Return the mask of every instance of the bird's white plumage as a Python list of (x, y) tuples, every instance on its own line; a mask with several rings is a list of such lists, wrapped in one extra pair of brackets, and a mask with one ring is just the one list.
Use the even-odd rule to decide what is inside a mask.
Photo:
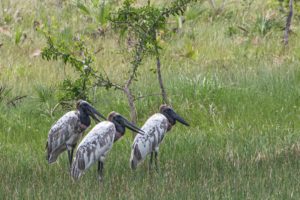
[(79, 118), (79, 112), (77, 111), (70, 111), (61, 117), (57, 122), (53, 124), (48, 134), (47, 147), (47, 159), (49, 163), (55, 162), (60, 153), (64, 151), (66, 149), (66, 145), (70, 147), (76, 145), (76, 144), (81, 137), (83, 133), (87, 127), (83, 126), (80, 121)]
[(169, 123), (167, 119), (163, 114), (157, 113), (153, 115), (145, 122), (145, 123), (141, 129), (146, 133), (144, 135), (138, 134), (136, 136), (133, 143), (130, 161), (132, 166), (136, 167), (138, 163), (142, 162), (146, 157), (149, 154), (154, 151), (158, 152), (159, 148), (159, 145), (162, 141), (166, 132), (167, 132)]
[(95, 126), (84, 138), (78, 146), (75, 159), (72, 166), (71, 175), (77, 180), (87, 168), (88, 169), (94, 162), (99, 161), (104, 161), (106, 155), (111, 149), (113, 145), (116, 131), (115, 125), (111, 122), (107, 121), (103, 121)]

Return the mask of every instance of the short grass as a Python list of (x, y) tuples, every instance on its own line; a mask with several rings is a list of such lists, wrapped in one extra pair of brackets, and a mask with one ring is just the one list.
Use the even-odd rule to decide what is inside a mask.
[[(297, 18), (293, 21), (294, 25), (289, 47), (284, 49), (281, 42), (282, 32), (274, 23), (281, 22), (271, 18), (273, 24), (266, 34), (262, 29), (266, 27), (261, 16), (266, 17), (274, 11), (279, 20), (281, 14), (267, 3), (261, 5), (261, 1), (256, 1), (248, 8), (237, 3), (229, 3), (221, 15), (215, 15), (207, 2), (189, 8), (186, 22), (180, 32), (168, 35), (162, 44), (165, 49), (162, 55), (163, 71), (166, 88), (173, 106), (192, 126), (187, 128), (178, 123), (165, 138), (160, 149), (159, 159), (160, 169), (159, 173), (148, 170), (148, 159), (135, 172), (131, 172), (129, 165), (130, 150), (132, 139), (130, 132), (115, 145), (107, 157), (104, 183), (100, 185), (97, 181), (96, 165), (90, 168), (78, 183), (73, 183), (68, 172), (67, 153), (62, 154), (56, 164), (48, 165), (45, 159), (45, 143), (50, 126), (66, 111), (58, 108), (53, 117), (49, 117), (50, 110), (57, 101), (53, 94), (59, 81), (73, 71), (59, 62), (47, 62), (38, 57), (29, 57), (34, 50), (42, 48), (45, 44), (44, 38), (32, 29), (33, 20), (43, 20), (52, 12), (52, 18), (58, 18), (62, 29), (68, 26), (67, 19), (85, 20), (71, 4), (64, 4), (63, 8), (57, 8), (57, 1), (50, 1), (44, 4), (32, 0), (31, 4), (20, 4), (15, 0), (3, 0), (0, 14), (4, 14), (4, 7), (10, 9), (6, 13), (20, 11), (23, 20), (6, 22), (1, 18), (1, 27), (7, 27), (13, 33), (20, 26), (27, 35), (28, 39), (17, 45), (13, 35), (11, 38), (0, 33), (0, 43), (4, 43), (0, 50), (0, 83), (12, 89), (10, 95), (29, 95), (16, 107), (7, 107), (4, 100), (0, 105), (0, 199), (202, 199), (300, 199), (299, 169), (300, 163), (300, 84), (298, 24)], [(126, 70), (125, 58), (119, 53), (114, 34), (109, 36), (90, 41), (92, 48), (105, 47), (96, 57), (96, 66), (104, 67), (113, 79), (121, 82), (127, 73), (118, 74), (118, 70)], [(103, 115), (114, 109), (128, 117), (129, 113), (125, 96), (120, 92), (98, 88), (95, 93), (93, 103)], [(145, 95), (159, 92), (155, 74), (148, 69), (155, 65), (153, 60), (147, 59), (140, 70), (140, 80), (133, 85), (133, 92)], [(138, 117), (138, 125), (142, 125), (149, 116), (157, 111), (160, 104), (159, 96), (151, 96), (137, 101)], [(41, 91), (48, 92), (49, 99), (41, 102), (39, 95)], [(243, 26), (251, 32), (246, 35), (236, 26)], [(79, 24), (78, 30), (85, 27), (85, 23)]]

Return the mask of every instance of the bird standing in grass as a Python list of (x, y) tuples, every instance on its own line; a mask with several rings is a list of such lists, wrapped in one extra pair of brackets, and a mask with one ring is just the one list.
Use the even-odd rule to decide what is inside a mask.
[(93, 163), (98, 162), (98, 171), (99, 181), (103, 181), (103, 175), (104, 161), (107, 154), (111, 149), (114, 142), (118, 141), (125, 133), (125, 129), (126, 127), (133, 131), (138, 133), (143, 134), (142, 130), (135, 126), (122, 116), (115, 112), (111, 112), (108, 117), (108, 121), (104, 121), (96, 125), (85, 137), (78, 146), (76, 153), (75, 159), (73, 163), (71, 171), (71, 175), (75, 180), (79, 179), (83, 172), (89, 168)]
[(130, 162), (132, 169), (136, 169), (137, 165), (145, 159), (148, 154), (151, 154), (149, 166), (151, 168), (153, 160), (153, 155), (154, 153), (155, 165), (157, 171), (158, 169), (158, 163), (157, 158), (159, 149), (159, 145), (162, 141), (166, 133), (171, 130), (172, 126), (174, 126), (177, 121), (189, 127), (189, 124), (181, 117), (170, 107), (166, 105), (160, 105), (160, 112), (153, 115), (148, 119), (141, 129), (146, 133), (143, 135), (136, 135), (132, 147)]
[(62, 116), (51, 128), (48, 134), (48, 139), (46, 145), (46, 152), (47, 150), (46, 158), (49, 164), (55, 162), (60, 154), (66, 150), (68, 151), (68, 156), (70, 167), (72, 163), (73, 151), (78, 141), (82, 136), (85, 130), (89, 127), (91, 122), (90, 115), (95, 121), (100, 122), (96, 115), (104, 119), (106, 119), (100, 113), (87, 102), (83, 100), (79, 100), (76, 105), (77, 109), (76, 111), (71, 111)]

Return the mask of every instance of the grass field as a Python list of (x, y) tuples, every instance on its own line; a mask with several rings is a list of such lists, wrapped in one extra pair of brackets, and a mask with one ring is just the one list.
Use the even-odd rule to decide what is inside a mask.
[[(0, 76), (0, 84), (12, 90), (0, 102), (0, 199), (250, 199), (300, 199), (300, 193), (300, 74), (299, 61), (300, 45), (298, 16), (294, 17), (289, 46), (284, 48), (282, 42), (284, 15), (268, 2), (256, 1), (235, 1), (227, 3), (222, 13), (216, 15), (207, 1), (190, 6), (186, 14), (186, 21), (179, 32), (169, 35), (162, 43), (162, 71), (166, 87), (172, 106), (192, 125), (188, 128), (177, 124), (166, 137), (160, 148), (159, 160), (161, 172), (148, 171), (148, 160), (141, 165), (136, 172), (131, 172), (129, 165), (130, 149), (132, 141), (131, 133), (127, 133), (125, 137), (115, 145), (107, 157), (104, 183), (100, 185), (97, 180), (96, 165), (90, 168), (77, 184), (71, 180), (68, 171), (67, 153), (62, 154), (57, 163), (48, 166), (45, 156), (45, 144), (50, 126), (66, 111), (62, 109), (55, 110), (53, 118), (49, 115), (50, 111), (57, 102), (55, 92), (60, 81), (67, 76), (75, 76), (73, 70), (59, 62), (50, 62), (31, 56), (35, 50), (43, 48), (46, 44), (42, 35), (33, 29), (34, 19), (44, 23), (51, 18), (53, 24), (64, 30), (79, 31), (88, 35), (93, 28), (89, 20), (85, 17), (69, 2), (58, 8), (57, 1), (42, 2), (33, 0), (22, 3), (16, 0), (3, 0), (0, 4), (0, 26), (9, 32), (0, 31)], [(121, 82), (126, 75), (127, 66), (124, 62), (125, 58), (119, 53), (115, 35), (109, 34), (106, 36), (86, 39), (92, 49), (104, 48), (96, 56), (95, 67), (104, 68), (113, 79)], [(98, 88), (92, 103), (103, 115), (115, 110), (129, 117), (129, 111), (125, 95), (117, 91)], [(145, 95), (159, 92), (156, 76), (148, 69), (156, 65), (150, 58), (145, 60), (139, 71), (141, 79), (133, 85), (133, 92)], [(156, 95), (136, 101), (140, 127), (149, 116), (157, 111), (161, 101)], [(17, 95), (28, 95), (15, 107), (6, 105), (7, 100)], [(170, 27), (176, 26), (176, 18), (170, 20)], [(42, 102), (40, 97), (41, 91), (48, 98)], [(247, 28), (248, 34), (237, 27)], [(21, 42), (16, 41), (21, 31)]]

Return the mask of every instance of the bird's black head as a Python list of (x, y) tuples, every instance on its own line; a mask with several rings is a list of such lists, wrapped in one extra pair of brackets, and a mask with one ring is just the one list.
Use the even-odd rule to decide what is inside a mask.
[(96, 116), (96, 115), (106, 120), (106, 118), (101, 114), (92, 106), (86, 101), (82, 100), (78, 100), (76, 106), (80, 113), (80, 120), (84, 125), (89, 126), (90, 124), (90, 120), (89, 116), (91, 116), (96, 122), (100, 122), (100, 121)]
[(137, 133), (142, 134), (145, 132), (143, 131), (134, 125), (121, 115), (118, 113), (113, 111), (109, 114), (108, 119), (110, 121), (115, 125), (117, 133), (116, 132), (115, 141), (116, 141), (125, 134), (125, 128), (127, 128)]
[(177, 121), (185, 125), (185, 126), (189, 126), (189, 124), (180, 116), (169, 106), (164, 104), (160, 106), (160, 113), (164, 115), (168, 120), (171, 125), (172, 126), (176, 124), (176, 120)]

